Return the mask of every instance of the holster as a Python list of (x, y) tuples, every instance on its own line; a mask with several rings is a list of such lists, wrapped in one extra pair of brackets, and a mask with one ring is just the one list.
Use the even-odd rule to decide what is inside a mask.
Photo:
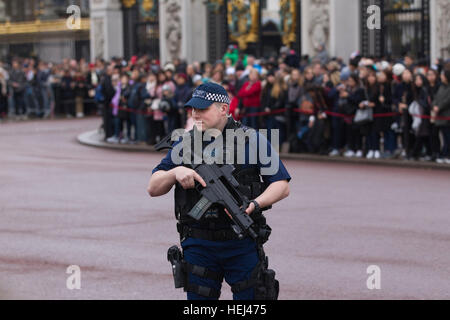
[(179, 246), (174, 245), (168, 249), (167, 256), (168, 261), (171, 263), (172, 267), (172, 271), (174, 279), (175, 288), (184, 288), (186, 283), (187, 274), (184, 265), (183, 256), (181, 250), (177, 247)]
[(268, 269), (268, 258), (265, 254), (261, 243), (258, 248), (259, 256), (260, 260), (252, 272), (250, 278), (246, 280), (233, 284), (231, 287), (232, 292), (235, 293), (245, 290), (249, 288), (254, 288), (254, 300), (277, 300), (279, 293), (279, 281), (275, 279), (275, 271), (271, 269)]
[[(279, 293), (279, 281), (275, 277), (276, 274), (274, 270), (267, 268), (268, 264), (264, 263), (261, 269), (258, 277), (257, 284), (255, 287), (255, 300), (277, 300)], [(265, 261), (268, 261), (267, 256)]]
[(201, 266), (191, 264), (185, 261), (182, 253), (178, 246), (174, 245), (168, 249), (168, 260), (172, 266), (172, 271), (174, 279), (175, 288), (182, 288), (186, 291), (192, 292), (205, 297), (219, 298), (220, 294), (220, 290), (196, 284), (188, 281), (188, 272), (196, 276), (217, 281), (222, 282), (223, 278), (223, 274), (218, 272), (213, 271)]

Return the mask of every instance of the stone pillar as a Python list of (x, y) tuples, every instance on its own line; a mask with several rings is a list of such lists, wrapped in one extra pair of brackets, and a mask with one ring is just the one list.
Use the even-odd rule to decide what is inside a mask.
[(187, 20), (186, 28), (190, 33), (189, 37), (186, 37), (186, 54), (184, 58), (188, 63), (192, 63), (194, 61), (207, 61), (207, 9), (202, 0), (183, 0), (187, 5), (187, 16), (183, 17)]
[(437, 58), (450, 59), (450, 25), (449, 21), (450, 13), (450, 1), (446, 0), (430, 0), (430, 16), (431, 58), (431, 62), (433, 65)]
[(324, 44), (329, 54), (330, 52), (330, 3), (336, 0), (302, 0), (302, 17), (301, 21), (302, 27), (302, 54), (308, 54), (310, 57), (314, 57), (317, 53), (317, 48), (320, 44)]
[(101, 58), (108, 60), (115, 56), (123, 57), (123, 20), (121, 8), (121, 4), (119, 0), (90, 0), (90, 19), (91, 23), (90, 34), (91, 61), (97, 58)]
[(361, 19), (360, 8), (360, 0), (332, 0), (330, 3), (330, 25), (329, 54), (331, 58), (333, 56), (342, 57), (346, 62), (353, 51), (359, 50), (361, 45), (360, 38)]
[(159, 5), (160, 48), (160, 60), (163, 65), (167, 62), (172, 61), (176, 58), (185, 60), (189, 63), (196, 61), (207, 61), (207, 38), (206, 7), (202, 0), (160, 0)]

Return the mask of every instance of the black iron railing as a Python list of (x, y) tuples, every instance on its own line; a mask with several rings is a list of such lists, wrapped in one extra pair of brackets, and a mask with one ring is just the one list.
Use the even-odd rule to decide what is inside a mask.
[[(408, 54), (417, 59), (429, 59), (430, 55), (430, 29), (429, 12), (430, 0), (361, 0), (361, 7), (362, 17), (361, 21), (362, 39), (362, 54), (367, 56), (398, 58)], [(371, 5), (376, 5), (380, 7), (381, 19), (381, 29), (377, 30), (370, 30), (367, 26), (367, 20), (369, 16), (366, 9)]]

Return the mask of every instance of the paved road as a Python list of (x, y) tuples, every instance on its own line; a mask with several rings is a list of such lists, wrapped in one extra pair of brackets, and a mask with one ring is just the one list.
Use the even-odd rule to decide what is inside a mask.
[[(160, 154), (114, 151), (83, 146), (76, 142), (77, 134), (98, 127), (99, 119), (35, 121), (0, 124), (0, 299), (184, 299), (184, 292), (174, 289), (166, 253), (168, 247), (178, 242), (173, 215), (173, 192), (158, 198), (149, 198), (145, 191), (152, 168), (159, 162)], [(450, 173), (446, 171), (396, 168), (286, 160), (286, 165), (292, 177), (290, 197), (274, 207), (267, 217), (274, 231), (266, 248), (272, 266), (277, 272), (281, 285), (280, 299), (450, 299)], [(381, 290), (369, 290), (366, 285), (368, 265), (378, 265), (381, 271)], [(81, 290), (67, 290), (68, 265), (78, 265), (81, 269)], [(222, 299), (231, 298), (228, 284), (223, 284)]]

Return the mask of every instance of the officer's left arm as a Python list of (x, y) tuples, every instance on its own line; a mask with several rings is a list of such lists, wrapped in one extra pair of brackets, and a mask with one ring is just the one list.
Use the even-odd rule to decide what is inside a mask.
[[(258, 157), (257, 163), (264, 181), (268, 186), (264, 192), (256, 198), (251, 200), (255, 200), (261, 208), (269, 206), (287, 197), (290, 193), (289, 182), (291, 178), (279, 156), (278, 150), (275, 150), (271, 144), (267, 140), (264, 135), (258, 134), (256, 151), (253, 144), (249, 144), (249, 151), (253, 152), (257, 151)], [(246, 211), (249, 215), (254, 209), (254, 204), (251, 202)], [(262, 161), (263, 151), (267, 152), (264, 162)], [(268, 146), (264, 149), (260, 150), (259, 147), (265, 144)], [(276, 168), (274, 172), (268, 169)], [(276, 139), (277, 137), (271, 137)], [(270, 162), (266, 161), (270, 159)]]
[[(263, 193), (255, 199), (261, 208), (269, 206), (289, 196), (290, 191), (289, 184), (287, 180), (282, 180), (271, 183)], [(250, 204), (246, 211), (247, 214), (250, 214), (255, 208), (253, 203)]]

